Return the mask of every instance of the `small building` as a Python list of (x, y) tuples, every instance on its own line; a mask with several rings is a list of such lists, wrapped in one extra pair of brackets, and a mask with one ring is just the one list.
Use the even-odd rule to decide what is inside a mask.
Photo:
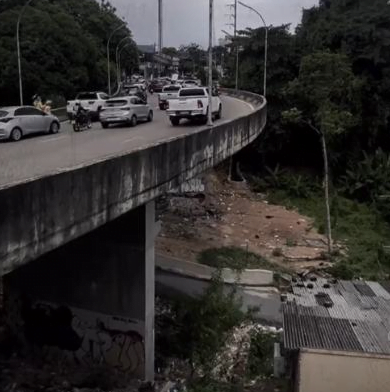
[(312, 280), (297, 280), (292, 283), (292, 293), (288, 293), (282, 306), (284, 337), (284, 351), (289, 377), (292, 381), (292, 391), (297, 392), (385, 392), (390, 390), (390, 283), (332, 280), (311, 278)]

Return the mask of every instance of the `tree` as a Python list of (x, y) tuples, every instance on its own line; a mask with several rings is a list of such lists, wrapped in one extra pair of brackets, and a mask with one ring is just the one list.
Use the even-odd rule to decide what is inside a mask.
[(214, 367), (218, 353), (225, 343), (228, 336), (232, 329), (243, 321), (245, 316), (240, 309), (240, 304), (234, 286), (229, 292), (225, 291), (224, 283), (219, 270), (213, 277), (207, 289), (199, 297), (191, 298), (181, 298), (175, 302), (173, 312), (167, 313), (167, 319), (161, 318), (157, 320), (160, 326), (164, 325), (164, 330), (160, 330), (156, 340), (159, 354), (163, 353), (169, 357), (176, 357), (189, 360), (193, 377), (196, 371), (207, 378)]
[(162, 53), (168, 56), (172, 57), (176, 57), (178, 54), (178, 50), (174, 47), (165, 47), (162, 49)]
[(207, 65), (207, 61), (206, 60), (207, 56), (205, 51), (201, 48), (201, 46), (195, 43), (193, 43), (187, 46), (180, 46), (178, 54), (180, 59), (180, 63), (179, 72), (186, 74), (197, 74), (201, 68)]
[[(63, 101), (68, 97), (73, 97), (79, 90), (102, 89), (106, 87), (107, 68), (106, 61), (106, 45), (108, 33), (122, 22), (115, 14), (115, 9), (107, 2), (98, 3), (93, 0), (41, 0), (36, 2), (32, 2), (28, 10), (24, 15), (21, 26), (21, 48), (24, 92), (26, 103), (36, 92), (45, 97)], [(18, 90), (16, 89), (18, 78), (15, 35), (16, 21), (21, 8), (25, 1), (13, 0), (3, 0), (0, 4), (0, 62), (2, 66), (0, 70), (0, 105), (16, 104), (18, 100)], [(138, 58), (134, 41), (122, 57), (129, 63), (138, 63)], [(131, 34), (129, 30), (123, 29), (112, 39), (111, 58), (115, 60), (115, 47), (121, 38)], [(112, 65), (113, 77), (115, 76), (115, 66)]]
[(302, 58), (299, 76), (287, 86), (286, 92), (295, 106), (290, 110), (285, 112), (284, 116), (287, 121), (297, 123), (302, 123), (320, 136), (323, 156), (324, 176), (324, 185), (327, 227), (328, 245), (329, 254), (332, 254), (332, 247), (331, 224), (329, 194), (329, 171), (327, 145), (352, 129), (359, 123), (359, 113), (354, 111), (358, 106), (355, 101), (358, 94), (360, 85), (353, 73), (350, 63), (345, 55), (319, 52)]

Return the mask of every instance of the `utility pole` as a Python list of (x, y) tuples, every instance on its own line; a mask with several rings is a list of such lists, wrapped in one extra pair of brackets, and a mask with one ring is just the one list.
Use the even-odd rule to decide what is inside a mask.
[(238, 90), (238, 85), (239, 65), (239, 49), (237, 41), (237, 4), (238, 0), (235, 0), (234, 5), (234, 37), (236, 49), (236, 72), (235, 87), (236, 93)]
[(233, 18), (233, 23), (229, 23), (228, 25), (232, 27), (233, 27), (234, 31), (233, 36), (233, 41), (235, 45), (235, 88), (236, 92), (238, 91), (239, 69), (239, 47), (237, 41), (237, 27), (238, 5), (238, 0), (234, 0), (233, 4), (226, 5), (232, 9), (233, 9), (233, 13), (228, 15), (230, 16), (229, 17)]
[[(236, 94), (238, 90), (239, 72), (239, 48), (237, 40), (237, 16), (238, 0), (234, 0), (234, 4), (229, 4), (228, 6), (233, 9), (233, 14), (228, 15), (233, 18), (233, 24), (231, 23), (228, 24), (233, 27), (234, 31), (233, 36), (233, 40), (235, 47), (235, 88)], [(229, 173), (228, 178), (230, 182), (232, 180), (233, 170), (233, 154), (230, 158), (229, 163)]]
[(267, 73), (268, 51), (268, 27), (266, 22), (261, 13), (254, 8), (246, 4), (239, 0), (238, 1), (238, 3), (258, 15), (264, 25), (265, 31), (264, 55), (264, 67), (263, 88), (263, 96), (266, 97), (267, 91)]
[(158, 0), (158, 53), (160, 54), (162, 53), (163, 45), (163, 8), (162, 1), (164, 0)]
[(212, 79), (213, 61), (213, 0), (209, 0), (209, 49), (208, 74), (209, 98), (208, 103), (209, 101), (208, 108), (208, 126), (212, 126), (213, 125), (212, 116), (212, 97), (213, 83)]
[(19, 83), (19, 87), (20, 105), (23, 106), (23, 91), (22, 72), (21, 59), (20, 38), (20, 25), (22, 17), (27, 7), (32, 1), (33, 0), (28, 0), (22, 8), (18, 16), (17, 23), (16, 34), (17, 48), (18, 70)]
[[(162, 54), (163, 44), (163, 6), (162, 1), (164, 0), (158, 0), (158, 54), (160, 55)], [(158, 76), (161, 76), (161, 57), (158, 63)]]

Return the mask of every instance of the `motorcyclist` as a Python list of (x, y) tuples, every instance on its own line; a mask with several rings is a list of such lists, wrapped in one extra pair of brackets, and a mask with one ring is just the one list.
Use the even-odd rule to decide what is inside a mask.
[(134, 94), (138, 97), (146, 104), (147, 102), (147, 96), (146, 92), (139, 88), (138, 88), (136, 93)]
[(79, 101), (78, 100), (75, 104), (75, 118), (79, 119), (79, 122), (82, 123), (87, 121), (88, 111), (88, 110), (83, 107)]

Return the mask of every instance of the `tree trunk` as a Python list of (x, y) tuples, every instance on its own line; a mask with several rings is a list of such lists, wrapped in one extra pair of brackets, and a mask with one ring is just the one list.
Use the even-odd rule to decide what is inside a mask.
[(329, 257), (331, 257), (332, 253), (332, 241), (331, 218), (330, 212), (329, 191), (329, 175), (328, 160), (326, 144), (325, 135), (321, 132), (321, 141), (323, 154), (324, 168), (324, 186), (325, 196), (326, 214), (327, 228), (326, 232), (327, 236), (327, 241)]

